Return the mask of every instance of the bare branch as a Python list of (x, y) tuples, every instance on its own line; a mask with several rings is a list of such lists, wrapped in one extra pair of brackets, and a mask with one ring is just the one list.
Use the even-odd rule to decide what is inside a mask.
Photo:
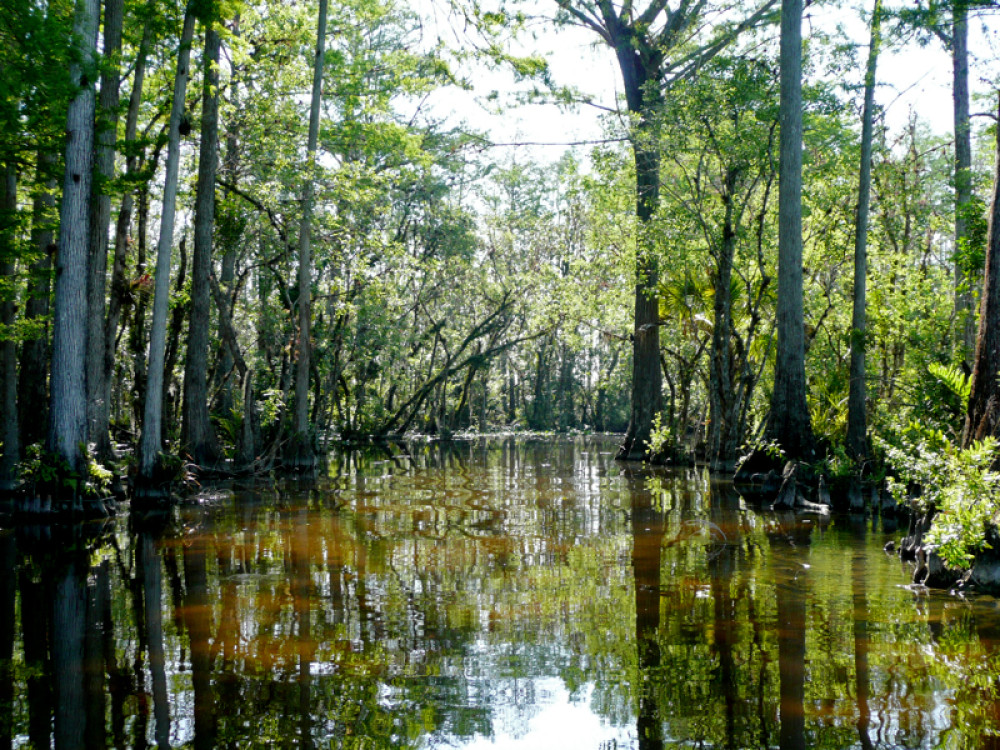
[[(760, 23), (776, 4), (778, 0), (769, 0), (752, 14), (713, 42), (696, 50), (690, 54), (665, 67), (663, 74), (663, 81), (668, 87), (674, 82), (689, 77), (723, 50), (737, 37), (744, 32)], [(678, 71), (672, 75), (672, 71)]]
[(568, 0), (557, 0), (558, 6), (568, 13), (575, 19), (579, 25), (589, 28), (599, 35), (609, 46), (614, 46), (608, 30), (599, 19), (584, 12), (584, 10), (574, 5)]

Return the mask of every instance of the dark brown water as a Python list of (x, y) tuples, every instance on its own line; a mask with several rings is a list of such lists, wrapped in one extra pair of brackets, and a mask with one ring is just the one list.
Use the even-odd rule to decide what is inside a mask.
[(529, 748), (993, 747), (1000, 717), (998, 701), (1000, 614), (992, 598), (965, 599), (907, 588), (909, 570), (881, 550), (893, 530), (875, 530), (870, 521), (761, 513), (748, 509), (730, 487), (699, 472), (650, 471), (614, 464), (612, 442), (582, 441), (416, 444), (392, 456), (357, 453), (335, 459), (321, 482), (232, 491), (162, 519), (89, 528), (84, 534), (28, 527), (0, 533), (0, 747), (110, 747)]

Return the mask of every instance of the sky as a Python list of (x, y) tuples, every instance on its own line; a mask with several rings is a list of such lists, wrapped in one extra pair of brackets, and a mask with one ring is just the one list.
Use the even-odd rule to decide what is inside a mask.
[(455, 738), (447, 747), (465, 750), (551, 750), (561, 748), (623, 748), (637, 746), (634, 727), (617, 727), (609, 724), (591, 710), (594, 686), (589, 683), (580, 690), (577, 696), (571, 696), (559, 678), (541, 678), (527, 681), (534, 683), (531, 694), (536, 696), (536, 704), (518, 705), (514, 702), (494, 706), (492, 720), (493, 735), (489, 737), (479, 735), (466, 739)]
[[(473, 78), (475, 91), (443, 93), (434, 104), (436, 111), (488, 133), (494, 143), (550, 143), (554, 145), (518, 149), (533, 159), (548, 161), (557, 159), (567, 149), (563, 144), (602, 138), (601, 109), (585, 105), (566, 110), (552, 105), (511, 106), (500, 111), (489, 97), (490, 91), (508, 92), (511, 88), (511, 75), (501, 72), (477, 71)], [(876, 99), (883, 108), (891, 132), (900, 133), (913, 112), (927, 123), (936, 134), (946, 135), (952, 132), (951, 63), (949, 55), (936, 40), (921, 48), (915, 42), (902, 47), (885, 48), (880, 58)], [(547, 57), (554, 82), (574, 86), (604, 106), (613, 108), (622, 88), (614, 55), (608, 47), (595, 44), (596, 34), (576, 27), (553, 30), (540, 26), (536, 39), (524, 41), (524, 51), (537, 51)], [(970, 20), (970, 80), (974, 94), (989, 92), (1000, 80), (1000, 9)], [(804, 39), (816, 32), (835, 29), (840, 22), (863, 48), (859, 55), (859, 66), (864, 66), (869, 32), (858, 10), (829, 4), (808, 6), (803, 26)], [(994, 108), (992, 101), (973, 101), (972, 113)], [(551, 1), (538, 3), (544, 12), (555, 5)], [(586, 154), (586, 145), (577, 149)]]

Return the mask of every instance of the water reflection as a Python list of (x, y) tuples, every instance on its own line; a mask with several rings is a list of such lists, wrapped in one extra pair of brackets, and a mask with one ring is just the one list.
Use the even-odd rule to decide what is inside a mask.
[(639, 749), (644, 750), (658, 750), (663, 747), (662, 723), (657, 705), (654, 678), (661, 666), (659, 635), (661, 620), (661, 585), (662, 563), (661, 554), (665, 530), (663, 510), (659, 497), (645, 472), (627, 466), (624, 472), (631, 500), (632, 568), (634, 576), (635, 626), (635, 637), (640, 678), (638, 688), (638, 711), (636, 725)]
[(15, 578), (13, 574), (16, 557), (16, 543), (14, 535), (8, 532), (0, 532), (0, 568), (3, 572), (0, 576), (0, 748), (8, 748), (12, 747), (14, 685), (13, 660), (16, 591)]
[[(169, 747), (170, 712), (168, 703), (163, 626), (162, 565), (156, 547), (156, 537), (163, 532), (162, 519), (138, 519), (133, 531), (136, 575), (131, 589), (139, 647), (136, 652), (134, 673), (135, 685), (144, 687), (142, 660), (144, 654), (148, 654), (149, 681), (152, 692), (154, 723), (153, 738), (155, 746), (160, 749)], [(143, 710), (136, 718), (135, 747), (145, 748), (148, 722), (148, 711)], [(150, 695), (143, 688), (139, 694), (140, 705), (147, 707)]]
[(738, 616), (737, 601), (732, 584), (737, 563), (741, 536), (739, 517), (739, 497), (731, 487), (715, 485), (710, 507), (711, 541), (708, 552), (708, 561), (713, 607), (713, 647), (718, 666), (716, 685), (723, 698), (725, 726), (725, 748), (737, 748), (737, 712), (742, 703), (738, 696), (737, 665), (735, 654)]
[(807, 746), (805, 730), (806, 614), (806, 596), (802, 595), (810, 588), (807, 578), (809, 568), (808, 553), (812, 525), (792, 512), (777, 512), (770, 521), (767, 535), (774, 573), (774, 590), (776, 603), (779, 676), (779, 747), (783, 750), (802, 750)]
[(63, 532), (34, 528), (0, 533), (0, 708), (0, 747), (235, 747), (434, 748), (888, 747), (991, 746), (1000, 720), (996, 695), (1000, 622), (993, 599), (963, 600), (906, 589), (908, 571), (880, 551), (887, 537), (863, 517), (838, 519), (832, 526), (806, 516), (764, 514), (747, 507), (731, 487), (697, 471), (677, 473), (616, 465), (611, 443), (568, 442), (424, 445), (338, 457), (319, 484), (240, 489), (168, 516)]

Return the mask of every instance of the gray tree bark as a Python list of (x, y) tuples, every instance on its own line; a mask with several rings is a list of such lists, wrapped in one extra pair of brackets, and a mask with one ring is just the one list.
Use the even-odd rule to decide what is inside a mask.
[[(0, 344), (0, 490), (11, 490), (16, 486), (18, 461), (20, 457), (17, 400), (17, 343), (9, 333)], [(17, 167), (12, 159), (0, 171), (0, 277), (15, 282), (17, 208)], [(0, 298), (0, 327), (8, 333), (15, 321), (16, 302), (15, 295), (16, 285), (12, 283)]]
[(874, 97), (877, 62), (881, 40), (882, 0), (875, 0), (871, 22), (871, 39), (865, 78), (865, 88), (862, 121), (861, 158), (858, 201), (856, 214), (851, 350), (846, 447), (848, 454), (857, 461), (863, 461), (868, 454), (865, 365), (867, 242), (870, 200)]
[[(39, 186), (33, 198), (31, 243), (39, 258), (30, 266), (25, 305), (25, 319), (29, 321), (43, 320), (49, 315), (52, 274), (52, 263), (55, 251), (54, 227), (57, 216), (55, 192), (57, 188), (56, 174), (58, 158), (54, 153), (43, 151), (38, 154), (36, 164), (36, 181)], [(18, 395), (21, 446), (40, 443), (46, 439), (48, 419), (48, 386), (50, 355), (50, 326), (46, 324), (40, 334), (25, 340), (21, 352)]]
[(717, 260), (717, 270), (715, 282), (713, 335), (710, 364), (710, 418), (709, 453), (712, 471), (732, 471), (735, 465), (739, 409), (734, 407), (735, 397), (732, 378), (732, 356), (731, 345), (732, 311), (731, 285), (736, 243), (736, 233), (734, 225), (734, 195), (739, 175), (737, 168), (731, 166), (726, 173), (722, 197), (726, 209)]
[[(998, 139), (993, 193), (989, 216), (989, 227), (983, 287), (981, 296), (979, 320), (970, 396), (962, 443), (966, 447), (988, 436), (1000, 437), (1000, 387), (997, 376), (1000, 371), (1000, 139)], [(1000, 115), (1000, 102), (998, 102), (998, 115)]]
[(802, 53), (801, 25), (803, 0), (782, 0), (780, 58), (779, 220), (777, 327), (777, 353), (774, 384), (766, 433), (768, 438), (777, 442), (789, 459), (810, 458), (814, 450), (810, 416), (806, 398), (803, 295), (801, 199), (802, 183), (802, 95), (801, 91)]
[(110, 183), (113, 178), (120, 92), (119, 75), (124, 9), (124, 0), (105, 0), (104, 9), (103, 67), (101, 72), (100, 91), (93, 145), (94, 151), (94, 174), (90, 207), (86, 383), (87, 401), (88, 435), (99, 457), (109, 457), (111, 452), (109, 429), (110, 401), (105, 383), (105, 345), (104, 328), (106, 304), (107, 258), (108, 235), (111, 213)]
[(976, 344), (976, 324), (971, 286), (975, 277), (962, 259), (967, 258), (968, 228), (967, 214), (972, 201), (971, 138), (968, 69), (968, 29), (966, 0), (954, 0), (953, 5), (951, 45), (953, 72), (953, 113), (955, 144), (954, 155), (955, 205), (955, 250), (956, 256), (955, 273), (956, 293), (955, 300), (956, 316), (960, 326), (959, 334), (962, 359), (971, 367)]
[[(116, 354), (115, 347), (122, 316), (129, 298), (128, 280), (126, 276), (132, 217), (134, 206), (134, 191), (127, 188), (123, 194), (115, 227), (114, 252), (107, 314), (104, 323), (104, 336), (103, 383), (105, 387), (103, 398), (105, 403), (110, 404)], [(135, 146), (137, 137), (139, 109), (142, 97), (148, 52), (153, 42), (152, 1), (147, 6), (142, 39), (137, 53), (124, 134), (126, 155), (125, 178), (127, 184), (134, 179), (142, 160)]]
[(182, 443), (198, 465), (210, 465), (219, 461), (220, 453), (208, 410), (208, 362), (211, 298), (209, 280), (212, 264), (211, 258), (215, 207), (215, 185), (218, 157), (218, 91), (219, 81), (218, 64), (221, 42), (216, 20), (206, 21), (203, 81), (201, 137), (194, 223), (194, 247), (192, 261), (191, 307), (184, 375), (184, 390), (182, 412)]
[(175, 216), (180, 144), (179, 129), (184, 111), (185, 97), (189, 73), (190, 48), (194, 33), (195, 17), (190, 4), (186, 10), (179, 48), (169, 128), (168, 149), (157, 255), (153, 309), (145, 390), (146, 394), (139, 458), (139, 481), (151, 479), (161, 447), (162, 413), (162, 400), (158, 397), (163, 387), (170, 266)]
[[(164, 421), (176, 422), (179, 418), (178, 401), (180, 394), (180, 385), (173, 389), (173, 380), (181, 345), (181, 335), (185, 320), (189, 315), (192, 302), (188, 300), (174, 306), (170, 313), (166, 341), (166, 355), (164, 369), (165, 374), (160, 395), (162, 402), (162, 412)], [(175, 296), (182, 296), (185, 290), (188, 259), (186, 237), (182, 237), (178, 246), (179, 257), (174, 285)], [(160, 438), (165, 441), (171, 432), (165, 423)]]
[(311, 467), (315, 461), (310, 433), (308, 396), (309, 390), (311, 350), (311, 289), (312, 277), (311, 232), (314, 184), (321, 104), (328, 2), (320, 0), (318, 20), (308, 138), (306, 173), (303, 186), (302, 207), (299, 241), (298, 286), (298, 346), (295, 375), (294, 436), (289, 461), (299, 467)]
[[(219, 340), (224, 340), (231, 325), (232, 305), (228, 303), (234, 292), (238, 246), (243, 238), (243, 226), (241, 210), (231, 202), (231, 189), (226, 188), (223, 202), (224, 210), (220, 213), (218, 235), (223, 254), (219, 280), (227, 300), (225, 312), (217, 303), (219, 314)], [(224, 344), (219, 347), (219, 358), (212, 386), (218, 393), (215, 408), (222, 414), (229, 415), (235, 407), (235, 390), (232, 375), (234, 363), (229, 347)], [(227, 127), (225, 153), (222, 170), (225, 183), (233, 186), (238, 182), (239, 146), (238, 118), (234, 117)], [(231, 109), (238, 110), (238, 83), (239, 69), (234, 69), (229, 86)], [(239, 16), (233, 22), (234, 34), (239, 33)]]
[(651, 249), (650, 224), (659, 202), (659, 178), (660, 156), (654, 128), (649, 120), (653, 115), (651, 106), (643, 105), (640, 122), (633, 137), (633, 148), (636, 171), (636, 214), (639, 220), (635, 277), (632, 379), (632, 393), (629, 425), (617, 458), (621, 460), (639, 460), (648, 457), (650, 438), (655, 417), (662, 411), (662, 378), (659, 353), (659, 280), (658, 261)]
[(80, 462), (80, 447), (87, 441), (86, 398), (87, 272), (95, 98), (92, 76), (99, 17), (98, 0), (77, 0), (74, 27), (78, 55), (70, 68), (71, 81), (78, 89), (69, 106), (67, 117), (67, 143), (56, 273), (48, 448), (76, 470)]
[(227, 416), (232, 412), (235, 406), (235, 393), (233, 372), (234, 361), (229, 348), (224, 342), (228, 326), (233, 325), (231, 320), (222, 321), (222, 316), (227, 313), (231, 316), (233, 307), (229, 303), (233, 293), (235, 283), (236, 253), (235, 243), (241, 239), (240, 234), (224, 238), (225, 249), (222, 259), (219, 281), (226, 297), (226, 313), (217, 302), (216, 306), (219, 314), (219, 332), (218, 361), (214, 373), (212, 389), (217, 392), (215, 405), (213, 409)]
[[(127, 320), (128, 330), (127, 346), (131, 357), (133, 383), (132, 396), (134, 432), (139, 432), (144, 422), (146, 391), (146, 381), (148, 376), (147, 359), (147, 320), (148, 295), (139, 295)], [(139, 274), (146, 274), (149, 203), (149, 184), (140, 187), (137, 199), (136, 256), (136, 269)], [(157, 164), (160, 160), (157, 152), (152, 155), (152, 163)]]
[(639, 460), (649, 456), (648, 446), (655, 416), (662, 410), (662, 377), (659, 353), (659, 276), (657, 259), (651, 249), (650, 222), (659, 204), (659, 178), (660, 156), (657, 131), (654, 122), (659, 96), (650, 92), (648, 84), (659, 80), (664, 57), (659, 49), (647, 49), (645, 55), (638, 54), (635, 47), (639, 42), (635, 28), (622, 22), (611, 13), (604, 14), (622, 74), (628, 109), (639, 118), (631, 138), (636, 174), (636, 214), (638, 221), (637, 253), (635, 275), (632, 380), (632, 388), (629, 424), (617, 457), (621, 460)]

